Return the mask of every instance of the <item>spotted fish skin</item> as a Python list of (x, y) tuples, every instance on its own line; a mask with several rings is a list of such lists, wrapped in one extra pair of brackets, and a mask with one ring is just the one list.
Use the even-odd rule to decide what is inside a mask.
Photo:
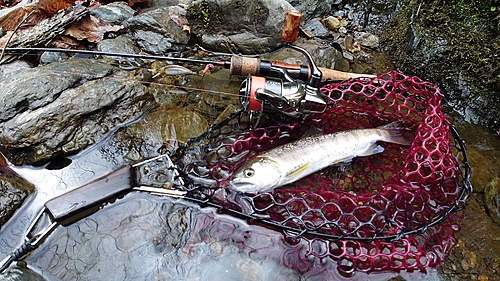
[(295, 141), (275, 148), (265, 152), (251, 159), (242, 165), (235, 173), (231, 179), (231, 188), (239, 192), (252, 193), (267, 192), (284, 185), (291, 183), (331, 165), (350, 162), (353, 158), (367, 156), (383, 152), (384, 148), (376, 143), (380, 141), (408, 146), (412, 142), (402, 137), (398, 121), (387, 125), (371, 129), (361, 129), (339, 132), (331, 134), (311, 136), (302, 138)]

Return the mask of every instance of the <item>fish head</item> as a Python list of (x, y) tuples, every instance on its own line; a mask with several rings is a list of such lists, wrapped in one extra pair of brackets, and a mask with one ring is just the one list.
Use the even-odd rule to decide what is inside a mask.
[(265, 192), (270, 191), (277, 186), (282, 176), (277, 162), (265, 157), (255, 157), (247, 162), (235, 172), (231, 179), (231, 185), (232, 189), (238, 191), (238, 192), (251, 193)]

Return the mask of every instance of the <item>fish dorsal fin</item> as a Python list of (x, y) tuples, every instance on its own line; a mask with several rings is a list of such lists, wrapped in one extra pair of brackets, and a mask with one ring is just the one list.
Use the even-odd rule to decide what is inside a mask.
[(303, 165), (299, 166), (295, 169), (287, 173), (286, 177), (295, 177), (302, 173), (303, 172), (309, 167), (309, 163), (304, 163)]

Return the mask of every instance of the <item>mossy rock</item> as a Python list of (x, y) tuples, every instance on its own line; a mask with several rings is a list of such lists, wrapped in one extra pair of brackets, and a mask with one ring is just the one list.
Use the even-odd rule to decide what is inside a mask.
[(500, 124), (500, 97), (497, 93), (500, 80), (500, 3), (496, 1), (469, 1), (463, 0), (441, 1), (426, 1), (406, 0), (398, 14), (386, 28), (388, 32), (382, 36), (383, 41), (391, 47), (395, 58), (397, 68), (411, 75), (415, 75), (438, 84), (444, 95), (444, 100), (464, 116), (467, 121), (497, 128)]

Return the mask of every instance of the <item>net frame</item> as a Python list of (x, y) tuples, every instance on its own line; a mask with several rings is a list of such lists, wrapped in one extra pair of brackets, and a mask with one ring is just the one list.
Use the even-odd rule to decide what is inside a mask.
[[(185, 198), (239, 216), (253, 223), (261, 223), (283, 231), (288, 239), (306, 239), (310, 246), (308, 256), (322, 260), (326, 258), (337, 260), (340, 273), (348, 275), (356, 271), (419, 270), (438, 265), (456, 243), (453, 234), (459, 230), (465, 202), (472, 192), (466, 146), (453, 125), (449, 124), (441, 110), (441, 93), (436, 85), (413, 76), (407, 76), (395, 70), (372, 79), (353, 79), (337, 83), (327, 83), (320, 89), (329, 99), (329, 107), (324, 113), (310, 115), (302, 120), (290, 118), (275, 112), (265, 114), (257, 127), (252, 129), (248, 112), (243, 111), (236, 113), (198, 137), (191, 140), (171, 156), (186, 185), (182, 187), (187, 193)], [(229, 183), (232, 174), (247, 160), (264, 151), (299, 138), (303, 135), (305, 129), (318, 128), (325, 134), (352, 129), (377, 127), (395, 121), (403, 122), (407, 129), (402, 134), (413, 142), (409, 148), (393, 144), (383, 144), (385, 152), (368, 157), (355, 158), (348, 170), (327, 168), (299, 181), (269, 192), (254, 194), (245, 194), (233, 191)], [(327, 252), (319, 253), (314, 250), (314, 243), (326, 243)]]

